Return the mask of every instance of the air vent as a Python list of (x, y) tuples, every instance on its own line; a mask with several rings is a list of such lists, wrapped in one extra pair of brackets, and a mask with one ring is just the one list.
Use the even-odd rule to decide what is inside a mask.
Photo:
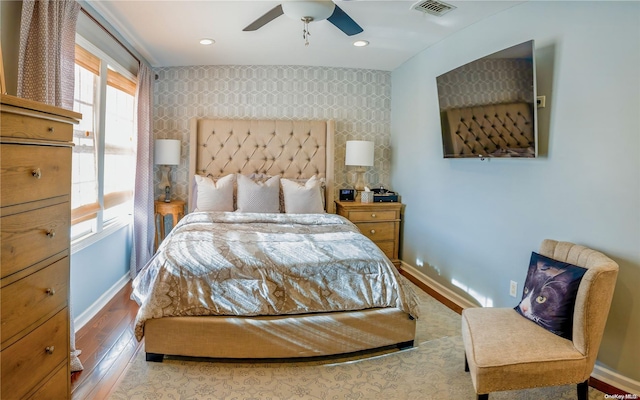
[(446, 3), (439, 1), (431, 0), (427, 0), (416, 3), (412, 7), (412, 9), (429, 14), (437, 16), (441, 16), (456, 8), (456, 7)]

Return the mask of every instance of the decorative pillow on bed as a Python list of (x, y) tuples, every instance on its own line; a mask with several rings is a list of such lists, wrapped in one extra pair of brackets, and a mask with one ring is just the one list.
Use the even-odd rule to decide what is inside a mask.
[(281, 179), (283, 193), (285, 212), (291, 214), (314, 213), (325, 213), (321, 193), (322, 182), (314, 175), (302, 184), (296, 181), (287, 179)]
[(195, 204), (194, 211), (234, 211), (233, 195), (234, 189), (235, 175), (230, 174), (215, 181), (211, 178), (198, 175), (194, 175), (195, 187)]
[(573, 316), (579, 284), (587, 269), (567, 263), (555, 260), (533, 252), (531, 258), (527, 276), (524, 286), (522, 299), (519, 305), (514, 308), (517, 312), (553, 333), (570, 340), (572, 336)]
[(237, 212), (262, 213), (280, 213), (279, 201), (280, 181), (280, 175), (274, 176), (263, 182), (256, 182), (249, 177), (239, 174), (237, 176)]

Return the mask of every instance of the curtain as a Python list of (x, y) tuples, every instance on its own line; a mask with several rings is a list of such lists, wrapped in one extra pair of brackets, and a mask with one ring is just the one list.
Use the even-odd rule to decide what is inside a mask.
[[(68, 109), (73, 110), (75, 54), (75, 38), (77, 18), (81, 7), (75, 0), (24, 0), (22, 4), (18, 68), (18, 81), (17, 96)], [(84, 368), (77, 356), (82, 352), (76, 349), (74, 315), (69, 300), (70, 329), (71, 371), (79, 371)]]
[(133, 279), (144, 265), (148, 262), (153, 254), (155, 229), (154, 214), (153, 160), (152, 112), (153, 96), (153, 74), (150, 68), (141, 61), (138, 76), (137, 101), (138, 110), (137, 115), (138, 128), (137, 137), (137, 152), (135, 186), (134, 192), (133, 231), (133, 243), (130, 266), (130, 274)]
[(76, 23), (81, 6), (74, 0), (24, 0), (22, 6), (18, 68), (18, 81), (17, 96), (68, 109), (73, 109)]

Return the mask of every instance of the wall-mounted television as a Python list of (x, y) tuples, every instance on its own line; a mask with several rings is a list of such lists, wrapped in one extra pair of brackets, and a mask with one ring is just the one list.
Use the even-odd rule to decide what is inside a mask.
[(532, 40), (502, 50), (468, 63), (436, 77), (442, 132), (443, 153), (445, 158), (489, 158), (502, 157), (535, 158), (538, 152), (537, 131), (536, 81), (534, 50), (534, 41)]

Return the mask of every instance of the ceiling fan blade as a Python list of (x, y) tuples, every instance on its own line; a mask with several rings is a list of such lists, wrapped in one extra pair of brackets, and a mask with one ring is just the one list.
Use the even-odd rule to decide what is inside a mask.
[(363, 29), (350, 17), (337, 5), (336, 5), (333, 13), (327, 20), (341, 30), (347, 35), (350, 36), (363, 32)]
[(283, 15), (282, 5), (280, 4), (269, 11), (260, 17), (243, 29), (243, 31), (254, 31), (260, 28), (271, 21), (280, 16)]

